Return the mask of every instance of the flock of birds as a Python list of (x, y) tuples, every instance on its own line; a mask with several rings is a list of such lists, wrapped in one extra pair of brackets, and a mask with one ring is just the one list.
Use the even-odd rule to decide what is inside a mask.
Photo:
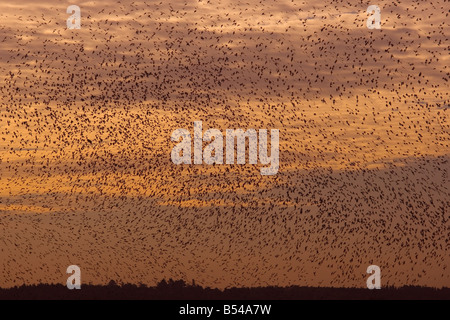
[[(310, 4), (294, 1), (230, 1), (184, 0), (173, 3), (121, 1), (95, 1), (96, 5), (83, 7), (81, 30), (67, 30), (64, 1), (44, 3), (38, 8), (0, 4), (0, 171), (0, 287), (41, 283), (65, 283), (67, 265), (80, 265), (85, 283), (106, 284), (110, 282), (155, 284), (166, 277), (213, 287), (287, 285), (355, 287), (365, 286), (366, 268), (373, 263), (382, 267), (383, 285), (450, 286), (449, 133), (448, 9), (445, 1), (379, 1), (383, 21), (381, 30), (366, 29), (366, 8), (339, 0)], [(276, 177), (262, 177), (254, 166), (174, 166), (170, 160), (172, 131), (180, 128), (193, 129), (193, 121), (203, 121), (203, 128), (280, 129), (280, 171)]]

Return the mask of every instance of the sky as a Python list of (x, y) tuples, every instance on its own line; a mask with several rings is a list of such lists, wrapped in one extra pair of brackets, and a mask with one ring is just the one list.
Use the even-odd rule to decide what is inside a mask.
[[(445, 287), (450, 286), (449, 221), (449, 64), (447, 26), (448, 14), (445, 1), (378, 1), (382, 21), (381, 30), (369, 30), (366, 26), (368, 3), (340, 1), (245, 1), (80, 1), (0, 2), (0, 229), (0, 287), (66, 282), (68, 265), (79, 265), (86, 284), (126, 283), (154, 285), (163, 279), (174, 278), (216, 288), (277, 285), (365, 287), (367, 266), (374, 264), (381, 267), (383, 285)], [(202, 121), (204, 129), (280, 129), (280, 170), (276, 176), (262, 177), (259, 171), (260, 165), (173, 165), (170, 155), (175, 143), (170, 138), (173, 131), (182, 128), (193, 132), (194, 121)], [(81, 30), (67, 30), (67, 6), (75, 4), (81, 8)]]

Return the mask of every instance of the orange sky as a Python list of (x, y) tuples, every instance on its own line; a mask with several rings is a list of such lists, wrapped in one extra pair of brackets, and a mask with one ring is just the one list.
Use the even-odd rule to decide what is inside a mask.
[[(326, 1), (248, 1), (142, 1), (19, 2), (2, 1), (0, 10), (0, 287), (42, 283), (65, 283), (67, 265), (80, 265), (84, 283), (103, 284), (110, 282), (155, 284), (163, 278), (181, 279), (212, 287), (284, 285), (365, 287), (366, 268), (373, 263), (382, 267), (382, 285), (450, 286), (449, 221), (449, 128), (448, 41), (444, 30), (448, 14), (444, 0), (423, 3), (378, 1), (382, 16), (382, 30), (367, 30), (367, 4)], [(175, 166), (170, 160), (172, 131), (183, 127), (193, 132), (193, 121), (203, 121), (203, 128), (280, 129), (280, 172), (274, 177), (261, 177), (258, 165), (228, 166)], [(72, 3), (81, 6), (82, 26), (80, 30), (66, 30), (66, 7)]]

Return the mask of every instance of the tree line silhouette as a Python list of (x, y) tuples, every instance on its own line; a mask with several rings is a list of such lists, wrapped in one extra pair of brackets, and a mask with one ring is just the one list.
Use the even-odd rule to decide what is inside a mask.
[(380, 290), (371, 290), (360, 288), (336, 288), (302, 287), (295, 286), (287, 287), (230, 288), (223, 290), (199, 286), (193, 281), (191, 285), (182, 280), (170, 280), (161, 280), (155, 287), (131, 284), (119, 285), (113, 281), (105, 286), (82, 285), (82, 290), (69, 290), (63, 285), (50, 285), (44, 284), (32, 286), (25, 286), (6, 289), (0, 289), (0, 300), (342, 300), (450, 300), (450, 288), (438, 289), (422, 287), (384, 288)]

